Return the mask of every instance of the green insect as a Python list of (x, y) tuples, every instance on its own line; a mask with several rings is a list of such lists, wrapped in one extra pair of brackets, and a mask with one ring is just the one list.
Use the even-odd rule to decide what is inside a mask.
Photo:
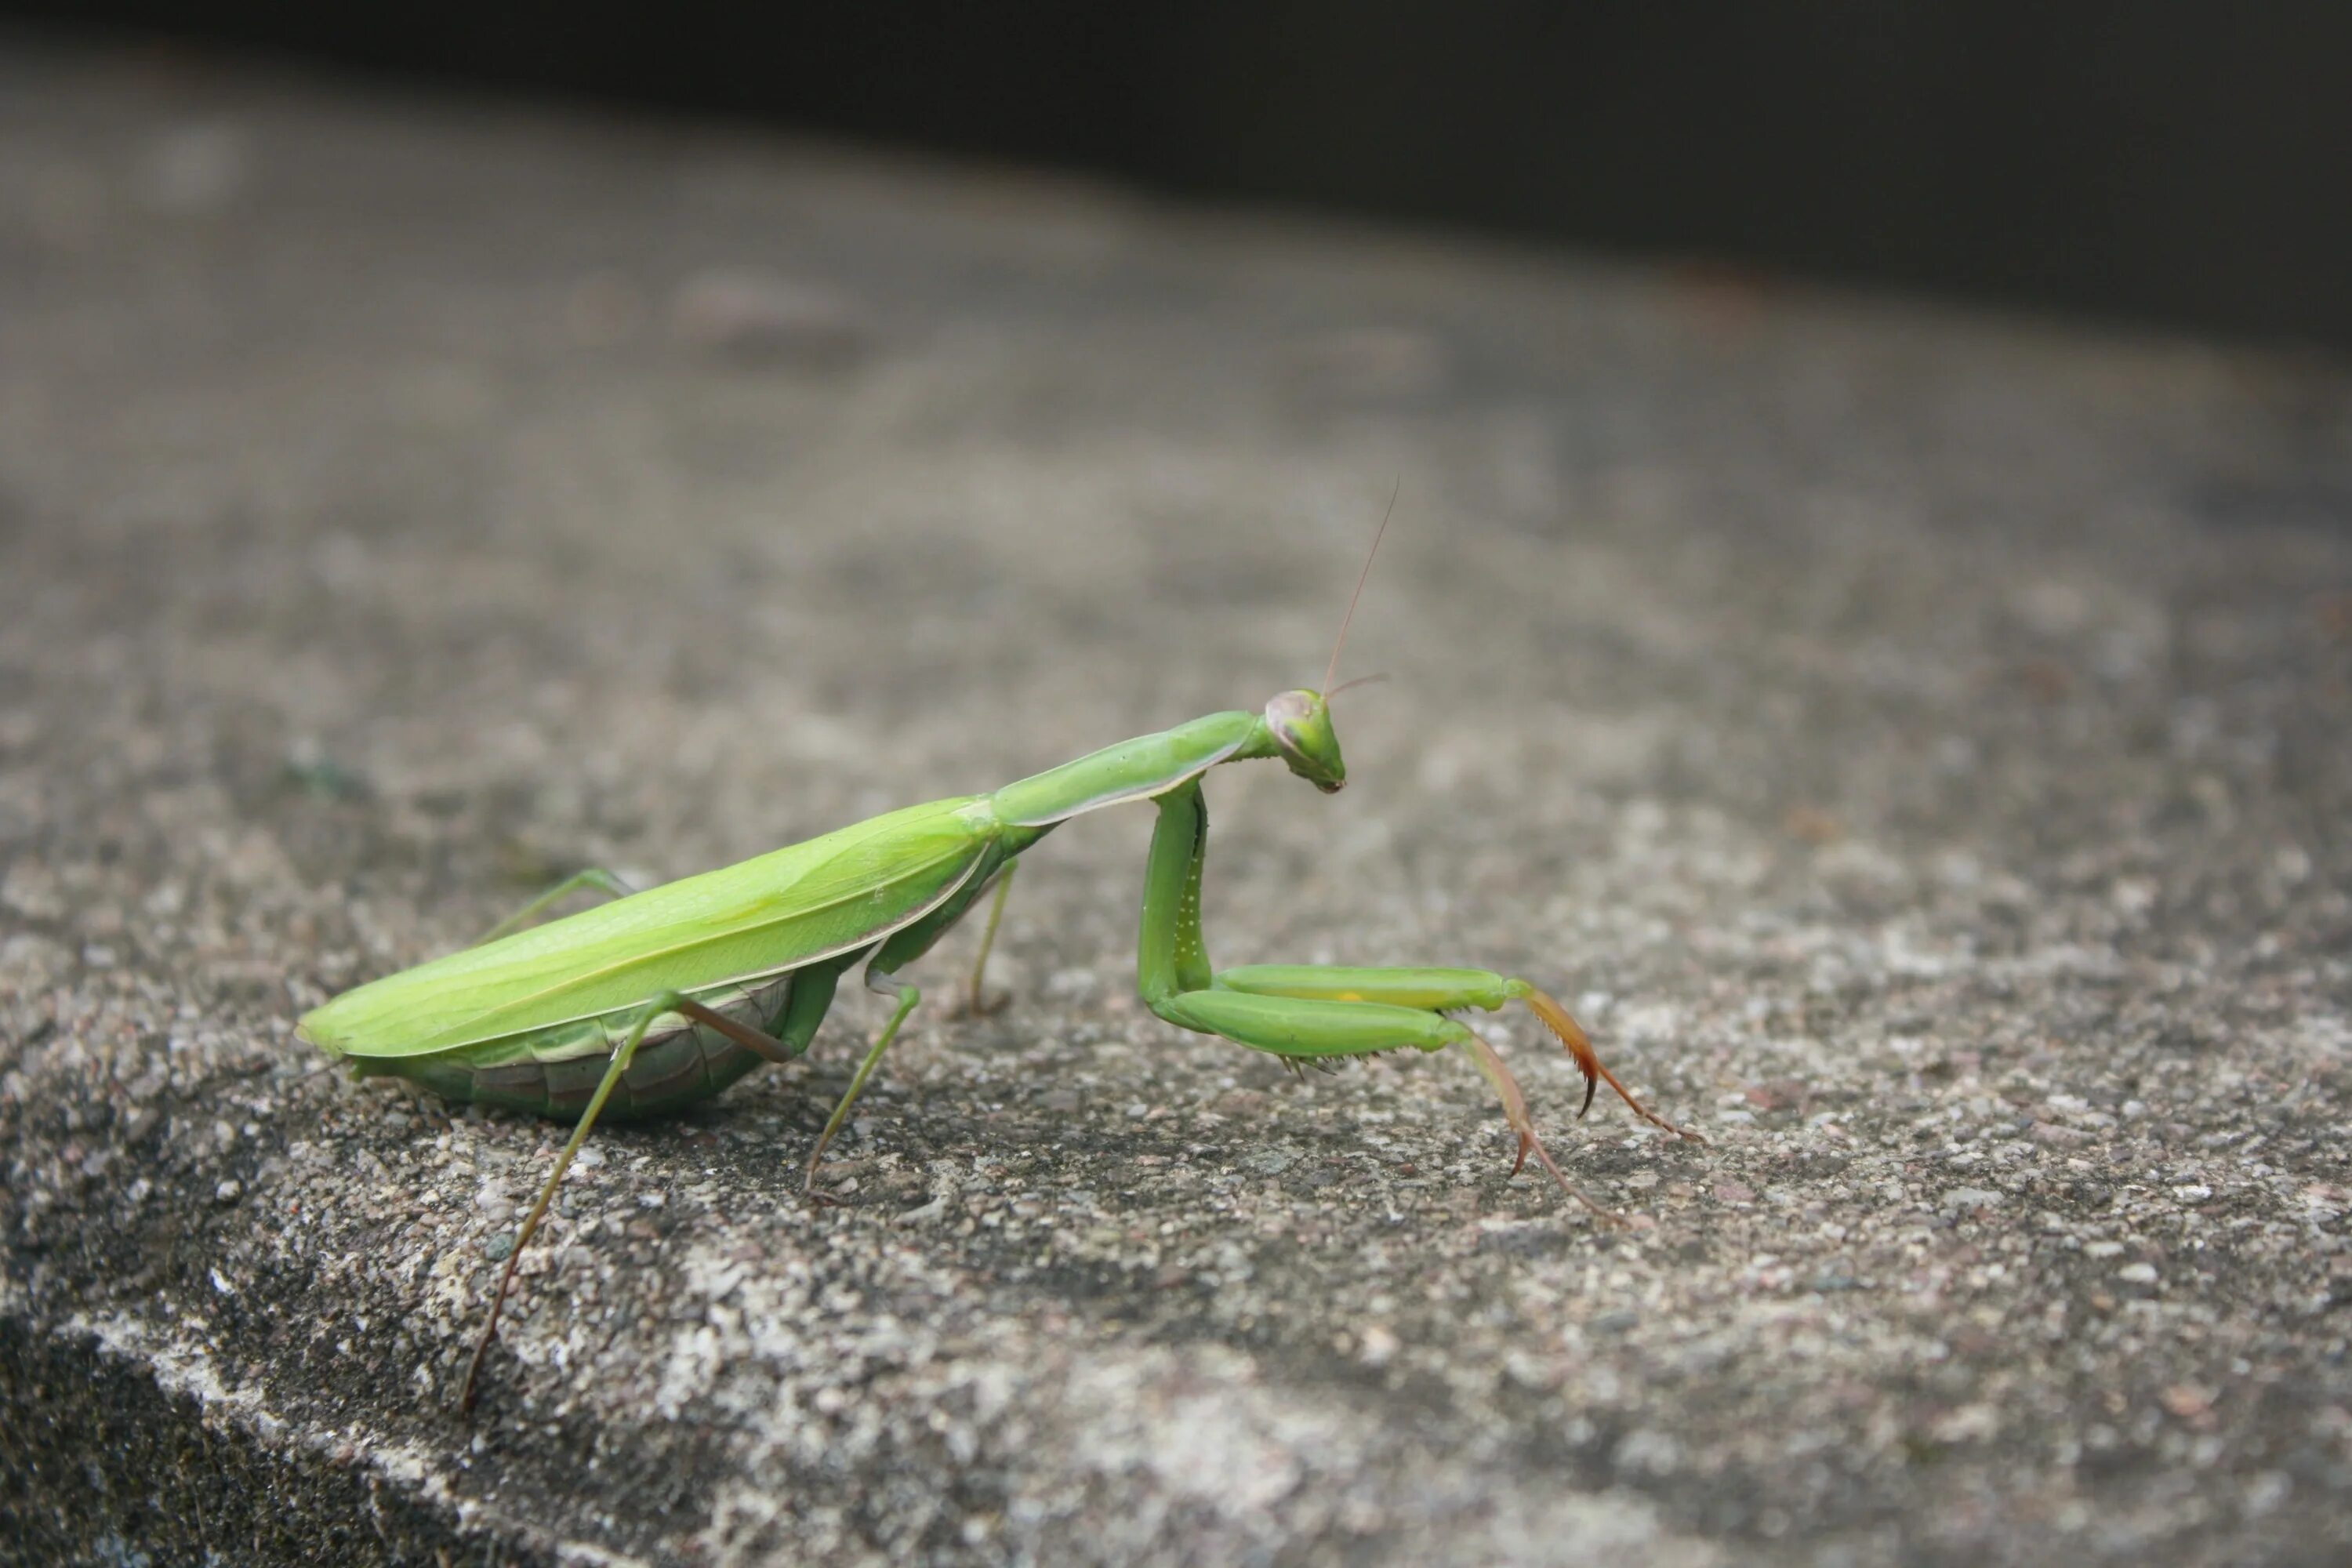
[[(1568, 1011), (1524, 980), (1467, 968), (1264, 965), (1213, 970), (1200, 930), (1200, 893), (1208, 833), (1201, 780), (1218, 764), (1276, 758), (1326, 794), (1344, 787), (1346, 773), (1325, 692), (1300, 689), (1279, 693), (1259, 711), (1222, 711), (1109, 747), (986, 794), (916, 805), (734, 866), (631, 894), (607, 872), (586, 871), (544, 894), (474, 946), (356, 988), (302, 1017), (298, 1035), (369, 1076), (404, 1077), (448, 1098), (577, 1121), (505, 1260), (460, 1397), (468, 1411), (515, 1268), (572, 1160), (601, 1114), (635, 1119), (671, 1112), (713, 1096), (763, 1062), (788, 1063), (806, 1051), (848, 970), (896, 1004), (811, 1150), (803, 1189), (813, 1196), (819, 1161), (921, 994), (899, 977), (986, 893), (993, 891), (969, 999), (981, 1011), (983, 972), (1018, 858), (1064, 821), (1105, 807), (1150, 800), (1159, 812), (1145, 873), (1138, 965), (1140, 997), (1160, 1019), (1301, 1063), (1411, 1047), (1428, 1053), (1458, 1047), (1489, 1080), (1519, 1142), (1515, 1174), (1531, 1152), (1566, 1192), (1612, 1220), (1566, 1180), (1539, 1142), (1518, 1087), (1494, 1049), (1454, 1014), (1523, 1001), (1567, 1047), (1586, 1077), (1585, 1110), (1603, 1079), (1637, 1115), (1668, 1131), (1696, 1138), (1646, 1110), (1601, 1064)], [(529, 930), (513, 930), (577, 887), (595, 887), (619, 900)], [(1355, 604), (1352, 598), (1325, 679), (1327, 691)]]

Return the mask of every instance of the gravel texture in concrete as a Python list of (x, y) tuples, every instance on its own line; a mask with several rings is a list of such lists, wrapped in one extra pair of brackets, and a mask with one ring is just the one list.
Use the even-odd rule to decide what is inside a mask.
[[(890, 164), (735, 135), (335, 93), (16, 47), (0, 55), (0, 1549), (9, 1562), (1465, 1563), (2321, 1563), (2352, 1551), (2352, 378), (2328, 365), (1265, 219), (1171, 211), (1091, 188)], [(977, 1022), (922, 1009), (841, 1143), (833, 1209), (802, 1203), (796, 1167), (882, 1007), (847, 995), (812, 1055), (676, 1121), (599, 1134), (531, 1255), (475, 1420), (450, 1406), (497, 1258), (561, 1131), (353, 1081), (290, 1037), (304, 1007), (459, 942), (569, 867), (666, 879), (1313, 679), (1391, 484), (1402, 496), (1345, 666), (1394, 674), (1339, 707), (1354, 786), (1328, 801), (1267, 765), (1215, 777), (1208, 929), (1218, 959), (1476, 963), (1570, 997), (1621, 1074), (1711, 1142), (1681, 1145), (1598, 1102), (1524, 1016), (1493, 1026), (1570, 1174), (1632, 1220), (1608, 1231), (1528, 1173), (1467, 1063), (1402, 1057), (1296, 1082), (1273, 1059), (1160, 1025), (1131, 989), (1146, 810), (1089, 817), (1031, 857), (1000, 944), (1013, 1005)], [(923, 973), (944, 1003), (973, 939), (963, 932)]]

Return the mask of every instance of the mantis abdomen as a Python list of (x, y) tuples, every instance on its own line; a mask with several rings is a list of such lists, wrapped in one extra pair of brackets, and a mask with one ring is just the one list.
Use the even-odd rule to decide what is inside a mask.
[[(630, 1008), (529, 1030), (480, 1047), (421, 1058), (357, 1060), (360, 1075), (402, 1077), (448, 1099), (564, 1120), (577, 1119), (585, 1109), (642, 1009)], [(716, 1095), (761, 1064), (764, 1058), (712, 1026), (672, 1012), (654, 1020), (609, 1098), (601, 1116), (632, 1121), (668, 1114)], [(835, 973), (799, 971), (711, 989), (694, 998), (716, 1014), (776, 1037), (798, 1055), (807, 1047), (816, 1019), (793, 1029), (796, 989), (804, 1005), (821, 990), (829, 1004)]]

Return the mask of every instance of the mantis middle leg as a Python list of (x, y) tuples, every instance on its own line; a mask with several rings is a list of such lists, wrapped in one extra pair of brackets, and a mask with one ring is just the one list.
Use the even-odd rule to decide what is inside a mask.
[(994, 889), (981, 941), (970, 974), (967, 996), (954, 1016), (979, 1017), (1002, 1010), (1011, 1000), (1010, 994), (1001, 994), (992, 1001), (986, 997), (984, 984), (985, 970), (999, 929), (1014, 873), (1018, 868), (1018, 860), (1008, 860), (994, 880)]

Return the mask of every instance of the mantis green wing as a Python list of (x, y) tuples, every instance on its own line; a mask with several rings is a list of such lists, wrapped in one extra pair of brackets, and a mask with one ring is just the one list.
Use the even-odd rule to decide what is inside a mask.
[(904, 809), (736, 865), (689, 878), (395, 973), (348, 993), (302, 1017), (297, 1034), (331, 1053), (369, 1060), (427, 1056), (636, 1006), (658, 992), (693, 993), (798, 968), (872, 945), (951, 900), (991, 856), (999, 827), (983, 801), (958, 796)]

